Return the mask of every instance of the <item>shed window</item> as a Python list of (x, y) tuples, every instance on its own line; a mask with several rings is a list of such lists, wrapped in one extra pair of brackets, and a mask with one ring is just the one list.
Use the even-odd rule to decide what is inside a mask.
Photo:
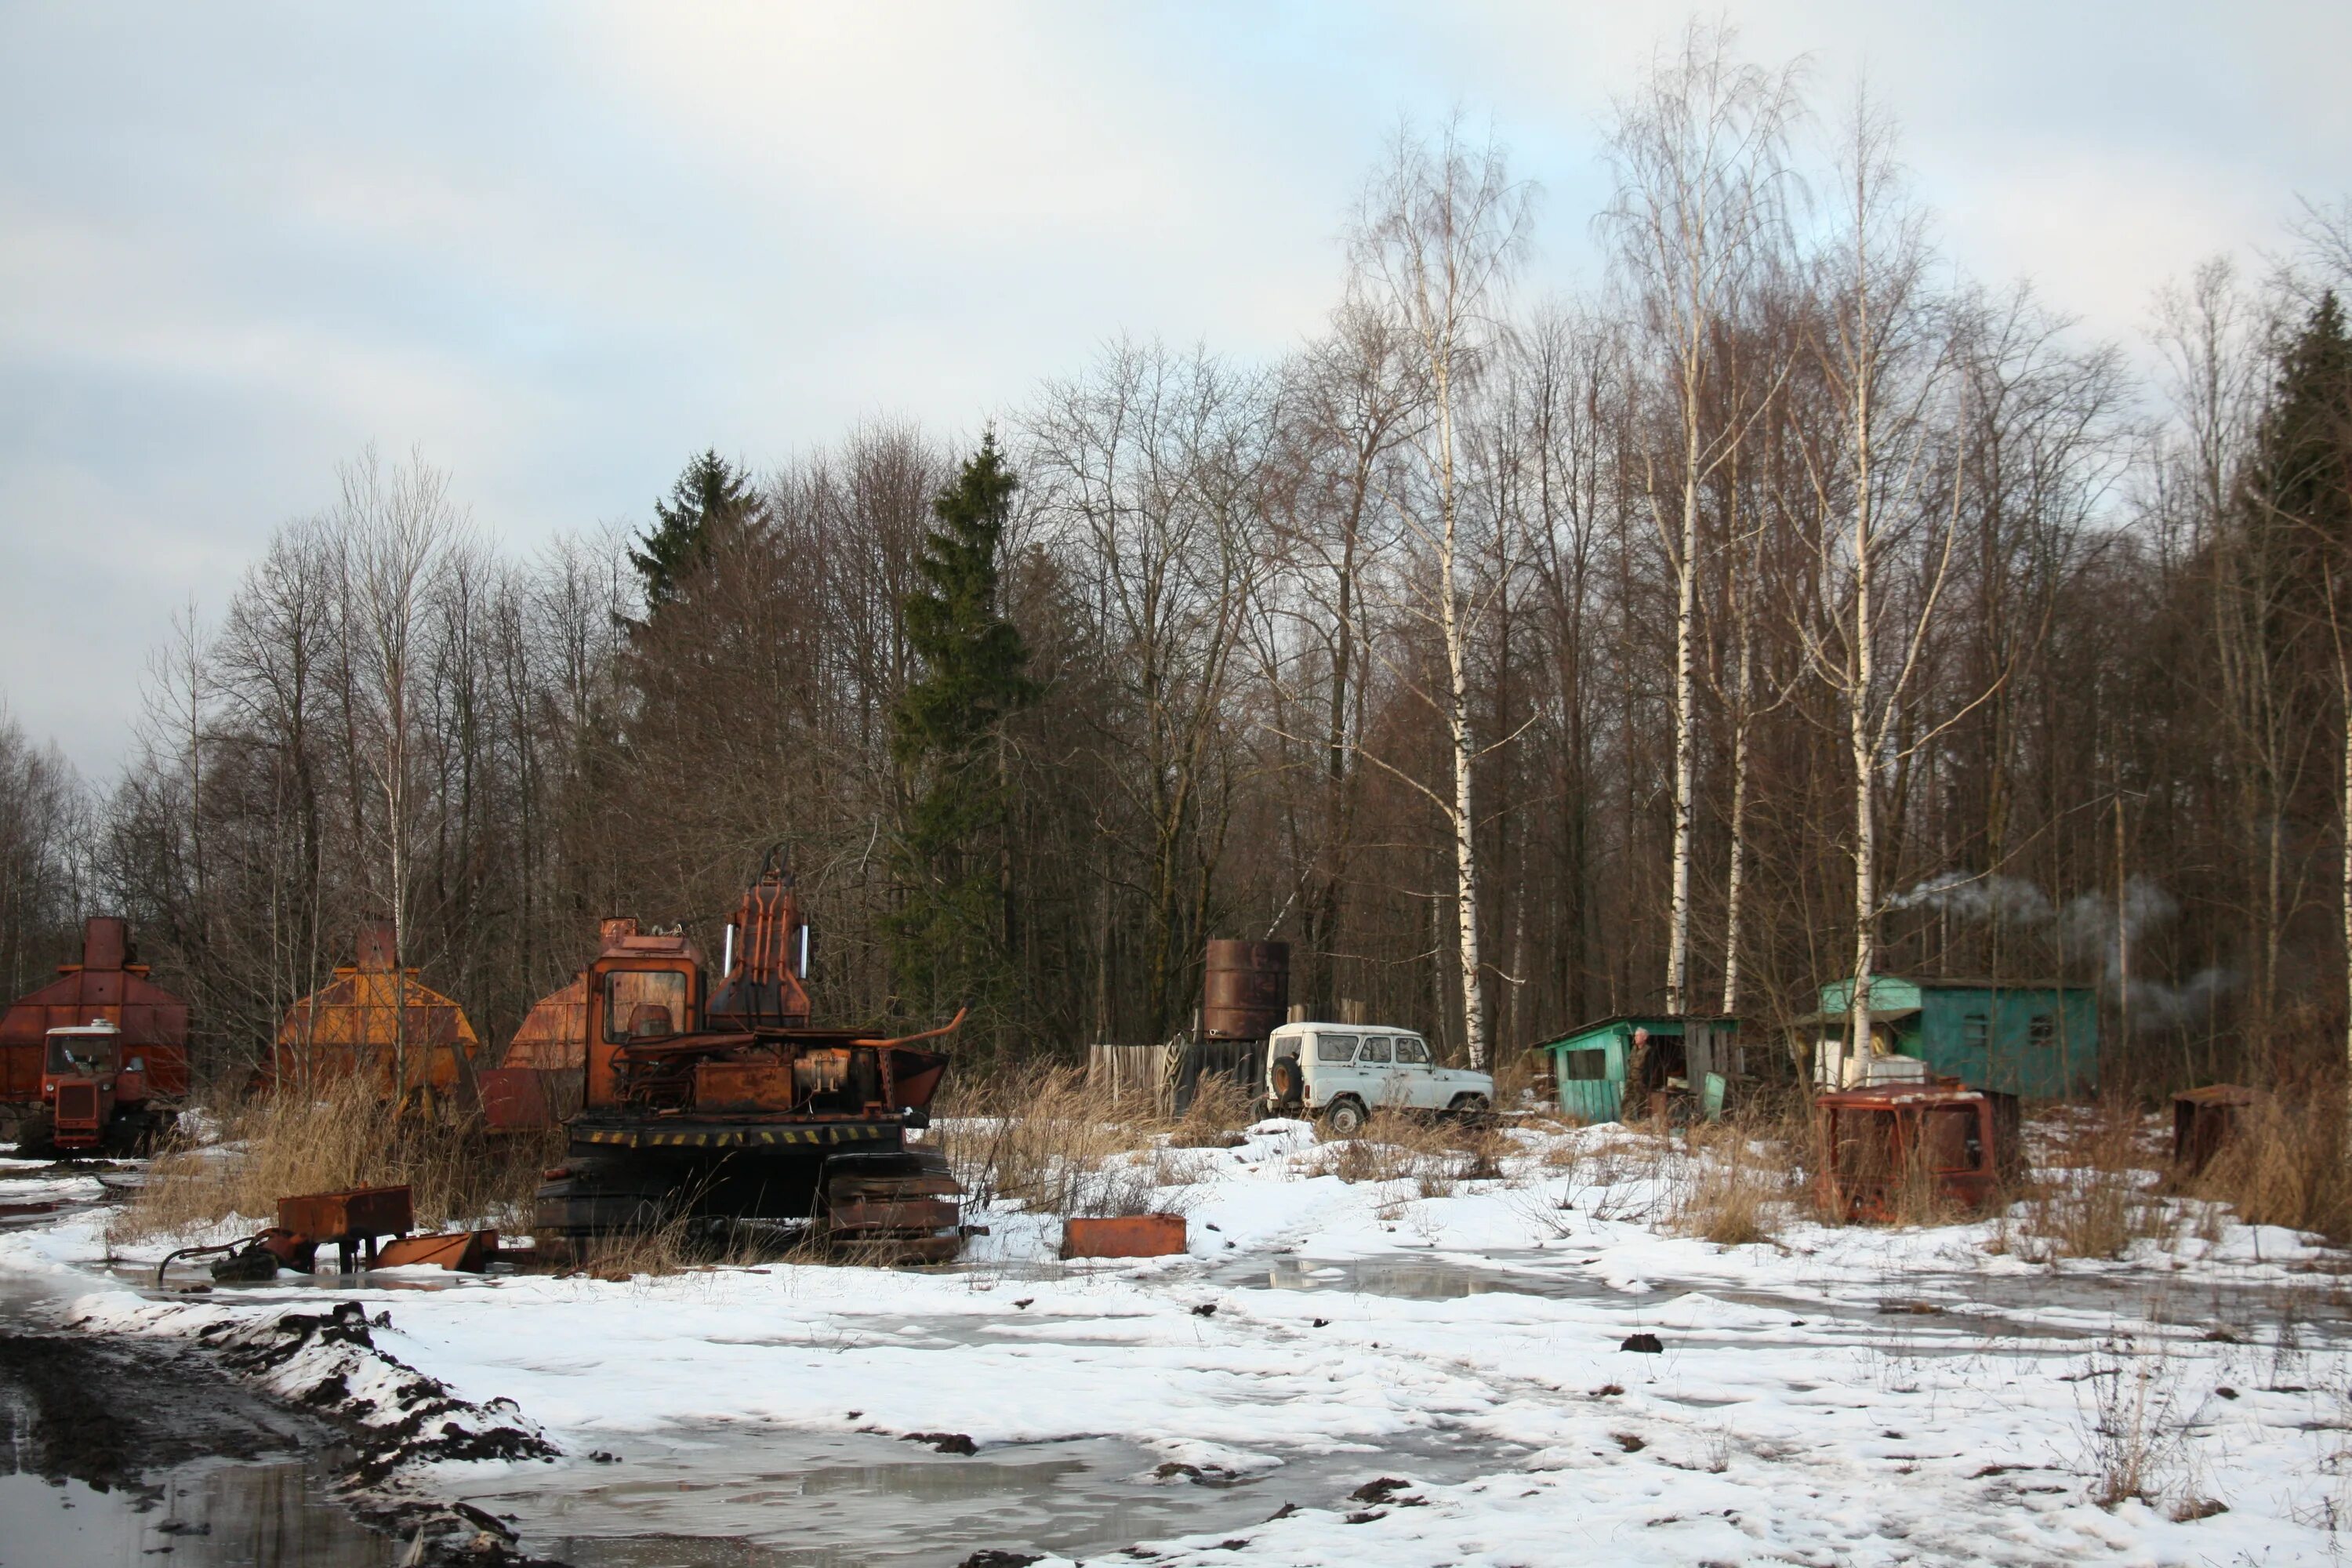
[(1990, 1026), (1988, 1017), (1983, 1015), (1968, 1015), (1961, 1020), (1961, 1043), (1968, 1047), (1980, 1050), (1987, 1047), (1990, 1037)]
[(1317, 1037), (1317, 1059), (1321, 1062), (1340, 1063), (1353, 1060), (1359, 1037), (1352, 1035), (1320, 1034)]
[(1583, 1081), (1601, 1080), (1607, 1078), (1607, 1052), (1604, 1047), (1571, 1050), (1561, 1053), (1561, 1076), (1564, 1079)]
[(2036, 1047), (2047, 1047), (2055, 1041), (2055, 1021), (2052, 1016), (2045, 1014), (2033, 1016), (2029, 1026), (2028, 1036), (2030, 1044)]

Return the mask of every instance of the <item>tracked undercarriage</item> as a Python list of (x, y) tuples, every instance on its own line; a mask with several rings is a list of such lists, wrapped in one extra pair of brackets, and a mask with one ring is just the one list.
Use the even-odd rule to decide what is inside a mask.
[(724, 977), (705, 1003), (700, 956), (682, 934), (640, 933), (633, 921), (607, 921), (604, 949), (575, 986), (584, 1071), (581, 1110), (567, 1121), (567, 1157), (538, 1192), (534, 1227), (543, 1257), (583, 1260), (604, 1245), (665, 1230), (696, 1241), (789, 1237), (854, 1262), (946, 1261), (961, 1249), (959, 1186), (938, 1151), (913, 1144), (949, 1059), (927, 1046), (961, 1024), (894, 1039), (853, 1030), (811, 1028), (804, 981), (809, 942), (788, 877), (772, 858), (730, 929)]

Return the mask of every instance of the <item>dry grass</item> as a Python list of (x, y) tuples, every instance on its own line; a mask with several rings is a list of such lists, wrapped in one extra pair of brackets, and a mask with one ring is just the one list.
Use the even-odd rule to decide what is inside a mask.
[(1493, 1126), (1450, 1118), (1433, 1118), (1385, 1109), (1373, 1111), (1360, 1132), (1352, 1138), (1327, 1140), (1301, 1170), (1304, 1175), (1334, 1175), (1348, 1183), (1410, 1182), (1419, 1197), (1453, 1196), (1465, 1183), (1504, 1180), (1504, 1161), (1517, 1151), (1511, 1138)]
[(2132, 1101), (2112, 1098), (2094, 1107), (2056, 1113), (2037, 1128), (2046, 1151), (2022, 1188), (2019, 1215), (2025, 1236), (2034, 1244), (2018, 1249), (2049, 1256), (2116, 1259), (2137, 1240), (2165, 1236), (2168, 1228), (2163, 1205), (2149, 1189), (2162, 1161), (2149, 1123)]
[(561, 1158), (561, 1131), (488, 1138), (473, 1118), (435, 1122), (399, 1117), (363, 1081), (351, 1079), (313, 1098), (279, 1095), (223, 1104), (211, 1112), (221, 1134), (217, 1144), (172, 1146), (157, 1157), (135, 1199), (117, 1211), (109, 1227), (110, 1241), (125, 1242), (153, 1236), (187, 1236), (235, 1215), (267, 1223), (280, 1197), (370, 1185), (407, 1184), (419, 1225), (426, 1227), (486, 1220), (506, 1228), (524, 1228), (543, 1168)]
[(1726, 1247), (1771, 1243), (1777, 1238), (1776, 1223), (1786, 1215), (1791, 1194), (1803, 1185), (1803, 1169), (1793, 1151), (1801, 1146), (1788, 1135), (1789, 1129), (1759, 1116), (1738, 1116), (1717, 1124), (1694, 1126), (1687, 1133), (1685, 1151), (1690, 1167), (1675, 1185), (1668, 1223), (1676, 1230)]
[(2352, 1238), (2352, 1167), (2346, 1160), (2347, 1141), (2342, 1092), (2322, 1084), (2281, 1090), (2269, 1101), (2249, 1108), (2207, 1168), (2186, 1185), (2190, 1195), (2230, 1205), (2242, 1221), (2317, 1233), (2340, 1243)]
[(1248, 1098), (1240, 1086), (1223, 1078), (1204, 1079), (1185, 1115), (1171, 1121), (1134, 1104), (1108, 1104), (1088, 1087), (1082, 1068), (1031, 1063), (954, 1081), (938, 1110), (940, 1144), (973, 1205), (1010, 1200), (1031, 1212), (1106, 1217), (1150, 1212), (1181, 1212), (1185, 1196), (1164, 1189), (1197, 1184), (1212, 1172), (1207, 1156), (1188, 1152), (1233, 1147), (1251, 1118)]

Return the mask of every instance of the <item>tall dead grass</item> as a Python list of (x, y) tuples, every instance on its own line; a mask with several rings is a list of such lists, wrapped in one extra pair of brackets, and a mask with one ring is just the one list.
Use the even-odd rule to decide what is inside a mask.
[(1804, 1181), (1802, 1127), (1792, 1127), (1782, 1118), (1761, 1110), (1735, 1114), (1717, 1123), (1693, 1125), (1685, 1137), (1685, 1169), (1675, 1183), (1669, 1208), (1669, 1224), (1679, 1232), (1726, 1247), (1772, 1243)]
[(2010, 1210), (2022, 1227), (2023, 1238), (2012, 1249), (2048, 1258), (2118, 1258), (2137, 1240), (2162, 1237), (2168, 1232), (2164, 1205), (2152, 1189), (2164, 1160), (2154, 1128), (2134, 1100), (2112, 1096), (2091, 1107), (2064, 1108), (2037, 1121), (2028, 1141), (2040, 1148)]
[(153, 1236), (188, 1236), (235, 1215), (268, 1224), (280, 1197), (370, 1185), (408, 1184), (417, 1221), (423, 1226), (485, 1221), (527, 1230), (530, 1205), (544, 1168), (560, 1159), (564, 1142), (561, 1130), (488, 1137), (476, 1118), (433, 1121), (397, 1117), (365, 1081), (353, 1078), (333, 1085), (316, 1096), (280, 1094), (218, 1104), (205, 1119), (220, 1129), (216, 1143), (177, 1142), (153, 1160), (142, 1187), (110, 1221), (109, 1239), (125, 1243)]
[(1203, 1079), (1184, 1115), (1170, 1120), (1139, 1099), (1111, 1103), (1088, 1086), (1083, 1068), (1031, 1062), (951, 1080), (935, 1113), (938, 1142), (975, 1207), (1009, 1200), (1034, 1213), (1105, 1216), (1169, 1210), (1184, 1203), (1176, 1189), (1204, 1178), (1204, 1157), (1187, 1152), (1234, 1146), (1252, 1118), (1251, 1101), (1242, 1087), (1220, 1076)]
[(2323, 1085), (2284, 1090), (2246, 1110), (2205, 1170), (2185, 1184), (2189, 1195), (2229, 1205), (2242, 1221), (2317, 1233), (2338, 1244), (2352, 1238), (2352, 1164), (2347, 1162), (2347, 1131), (2342, 1094)]

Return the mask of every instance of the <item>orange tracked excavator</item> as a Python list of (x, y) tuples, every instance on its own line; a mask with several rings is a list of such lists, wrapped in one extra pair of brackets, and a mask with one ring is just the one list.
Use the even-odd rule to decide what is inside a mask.
[(960, 1188), (937, 1150), (908, 1146), (908, 1132), (923, 1128), (949, 1058), (930, 1046), (961, 1026), (963, 1012), (943, 1027), (900, 1037), (809, 1026), (808, 934), (788, 871), (772, 850), (729, 930), (722, 979), (706, 997), (702, 955), (683, 933), (638, 933), (633, 922), (607, 922), (604, 949), (579, 978), (576, 1012), (568, 990), (548, 1000), (580, 1027), (581, 1109), (567, 1121), (567, 1158), (538, 1191), (534, 1229), (540, 1253), (557, 1261), (580, 1258), (595, 1239), (678, 1224), (719, 1233), (750, 1226), (803, 1226), (819, 1242), (875, 1261), (944, 1261), (961, 1249)]

